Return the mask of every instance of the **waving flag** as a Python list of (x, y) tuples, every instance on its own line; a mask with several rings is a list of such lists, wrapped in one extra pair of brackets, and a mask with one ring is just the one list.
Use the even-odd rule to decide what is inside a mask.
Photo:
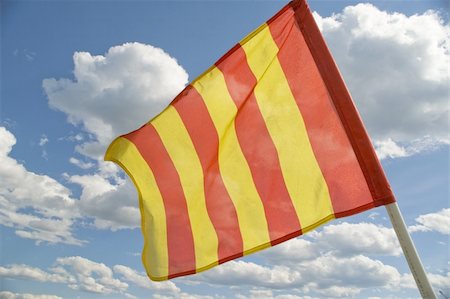
[(286, 6), (272, 18), (245, 38), (202, 75), (185, 88), (163, 112), (139, 129), (114, 140), (107, 151), (105, 159), (118, 163), (132, 179), (139, 193), (143, 235), (145, 240), (142, 259), (149, 277), (154, 280), (163, 280), (199, 272), (225, 262), (274, 245), (300, 235), (332, 219), (351, 215), (378, 206), (396, 202), (369, 139), (338, 70), (327, 48), (309, 9), (304, 1), (293, 1)]

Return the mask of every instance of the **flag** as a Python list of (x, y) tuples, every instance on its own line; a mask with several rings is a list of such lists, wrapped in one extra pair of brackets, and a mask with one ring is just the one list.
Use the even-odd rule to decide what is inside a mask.
[(358, 213), (374, 207), (396, 202), (359, 116), (338, 70), (305, 1), (290, 2), (273, 17), (245, 38), (182, 91), (163, 112), (137, 130), (115, 139), (106, 152), (105, 160), (114, 161), (126, 171), (138, 190), (144, 243), (142, 260), (150, 278), (157, 281), (200, 272), (230, 260), (252, 253), (306, 233), (330, 220)]

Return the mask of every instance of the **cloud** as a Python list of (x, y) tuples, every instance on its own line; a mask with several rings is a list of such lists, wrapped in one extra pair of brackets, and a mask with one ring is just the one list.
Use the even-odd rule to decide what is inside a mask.
[(70, 257), (58, 258), (56, 261), (56, 266), (45, 271), (37, 268), (26, 265), (12, 265), (5, 267), (0, 267), (0, 276), (18, 279), (32, 280), (42, 282), (62, 283), (68, 285), (71, 289), (80, 290), (101, 294), (120, 293), (124, 291), (128, 288), (128, 284), (124, 283), (117, 279), (113, 278), (113, 273), (111, 269), (102, 263), (97, 263), (82, 257), (76, 256)]
[(57, 273), (51, 273), (44, 271), (40, 269), (21, 264), (20, 265), (14, 264), (6, 267), (0, 266), (0, 277), (7, 277), (12, 278), (29, 280), (33, 280), (41, 282), (66, 283), (71, 283), (75, 282), (75, 278), (69, 274), (65, 272), (57, 271)]
[(430, 273), (428, 275), (430, 282), (435, 290), (440, 292), (441, 294), (445, 294), (447, 298), (448, 297), (450, 296), (450, 272), (447, 272), (446, 275), (442, 275), (438, 274)]
[[(252, 286), (261, 292), (257, 295), (238, 293), (245, 297), (274, 298), (296, 298), (296, 296), (285, 294), (285, 292), (299, 292), (305, 296), (333, 298), (358, 296), (363, 290), (381, 290), (393, 292), (415, 288), (414, 279), (408, 274), (403, 274), (393, 267), (368, 256), (401, 256), (401, 250), (394, 232), (391, 228), (369, 223), (361, 223), (355, 224), (344, 222), (337, 224), (327, 225), (320, 229), (300, 238), (296, 238), (277, 245), (260, 253), (263, 264), (241, 261), (232, 261), (194, 277), (185, 278), (189, 281), (205, 283), (215, 285), (235, 286), (240, 290), (248, 286)], [(278, 293), (262, 295), (265, 291), (270, 289)]]
[(221, 296), (216, 296), (218, 295), (213, 296), (207, 295), (201, 295), (191, 294), (183, 292), (182, 292), (175, 295), (169, 295), (153, 294), (152, 298), (155, 299), (225, 299), (225, 297)]
[(61, 299), (63, 298), (55, 295), (39, 295), (27, 293), (14, 293), (6, 291), (0, 291), (0, 299)]
[(396, 142), (389, 138), (385, 140), (375, 140), (374, 143), (375, 149), (379, 159), (394, 158), (406, 157), (414, 155), (423, 152), (431, 151), (435, 150), (439, 148), (445, 144), (449, 144), (448, 140), (435, 138), (427, 135), (422, 138), (412, 140), (408, 142)]
[(399, 256), (402, 254), (398, 240), (393, 229), (382, 226), (364, 222), (355, 224), (344, 222), (343, 223), (327, 225), (319, 232), (315, 231), (313, 237), (316, 241), (318, 246), (335, 253), (340, 256), (349, 256), (361, 254), (370, 255), (376, 255)]
[(388, 158), (394, 158), (410, 156), (409, 155), (407, 151), (404, 147), (400, 146), (396, 143), (390, 138), (389, 138), (385, 140), (376, 140), (375, 142), (375, 146), (377, 155), (380, 160)]
[(72, 198), (71, 191), (52, 178), (46, 175), (40, 175), (28, 170), (9, 155), (16, 141), (14, 135), (5, 128), (0, 126), (0, 178), (0, 224), (14, 228), (18, 236), (25, 238), (36, 240), (37, 242), (62, 243), (80, 245), (84, 242), (72, 236), (72, 226), (75, 218), (79, 216), (76, 200)]
[(82, 176), (78, 175), (68, 176), (70, 182), (79, 185), (83, 191), (78, 206), (83, 215), (93, 218), (95, 227), (114, 230), (140, 227), (140, 215), (136, 190), (130, 181), (121, 179), (118, 167), (112, 163), (102, 161), (106, 148), (115, 137), (136, 129), (162, 110), (187, 84), (188, 76), (184, 69), (171, 57), (161, 49), (140, 43), (127, 43), (112, 47), (103, 55), (95, 55), (85, 52), (76, 52), (73, 57), (74, 65), (74, 79), (63, 78), (59, 79), (51, 78), (43, 80), (43, 87), (49, 102), (49, 106), (65, 113), (69, 122), (83, 130), (85, 134), (70, 139), (77, 143), (76, 150), (87, 157), (96, 160), (96, 164), (89, 161), (84, 162), (72, 157), (69, 162), (83, 169), (92, 169), (97, 165), (96, 174)]
[(174, 298), (195, 298), (183, 292), (172, 281), (158, 282), (151, 281), (144, 273), (140, 273), (129, 267), (122, 265), (116, 265), (111, 268), (103, 263), (96, 262), (80, 256), (58, 257), (53, 266), (45, 270), (27, 265), (22, 264), (18, 265), (16, 264), (5, 266), (0, 266), (0, 278), (4, 278), (28, 280), (36, 281), (44, 283), (57, 283), (67, 285), (70, 289), (79, 290), (102, 295), (120, 294), (130, 298), (137, 298), (127, 292), (129, 285), (126, 281), (136, 286), (150, 290), (161, 294), (165, 293), (169, 296), (174, 295)]
[(140, 287), (156, 291), (166, 291), (178, 293), (181, 291), (172, 281), (156, 282), (151, 281), (144, 273), (139, 273), (135, 270), (123, 265), (115, 265), (113, 268), (114, 272), (120, 275), (122, 278), (124, 280), (134, 284)]
[(77, 166), (82, 169), (86, 170), (91, 168), (94, 167), (94, 163), (88, 162), (84, 162), (80, 160), (73, 157), (72, 156), (69, 160), (70, 163)]
[(304, 296), (300, 296), (288, 294), (274, 295), (272, 290), (262, 289), (251, 289), (253, 290), (249, 290), (248, 294), (237, 294), (236, 297), (238, 299), (319, 299), (318, 297)]
[(79, 256), (71, 256), (73, 257), (58, 258), (56, 262), (57, 265), (66, 269), (76, 278), (76, 282), (69, 283), (68, 286), (73, 289), (78, 290), (82, 290), (94, 293), (102, 294), (121, 293), (128, 289), (128, 284), (121, 281), (113, 277), (113, 272), (109, 267), (102, 263), (98, 263)]
[(108, 180), (97, 174), (93, 175), (86, 175), (82, 176), (76, 175), (70, 177), (69, 181), (76, 184), (80, 185), (82, 189), (82, 193), (79, 201), (78, 206), (83, 215), (93, 218), (95, 227), (102, 229), (110, 229), (114, 231), (119, 229), (130, 228), (136, 228), (140, 226), (140, 213), (138, 205), (138, 196), (134, 186), (128, 178), (115, 185), (111, 184)]
[(291, 287), (300, 280), (300, 273), (295, 271), (289, 271), (289, 268), (276, 266), (271, 268), (249, 262), (239, 261), (231, 261), (213, 269), (202, 273), (191, 279), (194, 281), (201, 281), (209, 284), (213, 284), (237, 286), (258, 286), (277, 289)]
[(49, 141), (48, 137), (44, 134), (42, 134), (38, 144), (42, 149), (41, 157), (47, 160), (48, 160), (48, 156), (47, 152), (45, 148), (45, 146)]
[(35, 60), (37, 53), (29, 50), (28, 49), (18, 50), (20, 49), (15, 49), (12, 53), (14, 57), (26, 58), (26, 61), (31, 62)]
[(114, 137), (136, 129), (158, 113), (183, 89), (187, 82), (188, 76), (184, 69), (171, 57), (161, 49), (152, 46), (139, 43), (127, 43), (122, 45), (111, 47), (105, 55), (93, 55), (87, 52), (75, 52), (73, 57), (74, 65), (74, 79), (65, 78), (59, 79), (50, 78), (43, 81), (43, 88), (48, 98), (50, 107), (63, 112), (67, 115), (68, 121), (75, 125), (81, 125), (84, 130), (94, 136), (93, 140), (85, 142), (78, 147), (78, 151), (92, 158), (99, 159), (103, 157), (104, 150)]
[(445, 208), (438, 212), (421, 215), (415, 219), (418, 224), (411, 226), (408, 228), (410, 232), (414, 232), (423, 231), (421, 232), (434, 231), (446, 235), (450, 235), (450, 208)]
[(423, 151), (435, 149), (441, 144), (449, 144), (448, 125), (449, 106), (448, 97), (449, 89), (448, 85), (449, 77), (448, 67), (450, 54), (449, 49), (449, 25), (436, 12), (430, 11), (410, 16), (382, 11), (369, 3), (346, 7), (341, 13), (328, 17), (322, 17), (315, 13), (316, 20), (341, 70), (381, 158), (409, 156)]
[(314, 291), (326, 297), (350, 297), (359, 294), (363, 289), (370, 288), (384, 288), (391, 289), (415, 287), (405, 280), (398, 270), (391, 266), (383, 264), (380, 260), (374, 260), (362, 255), (342, 258), (334, 256), (331, 254), (326, 254), (312, 261), (298, 265), (298, 270), (304, 273), (303, 290), (309, 292)]
[(245, 289), (249, 286), (263, 290), (276, 290), (281, 292), (292, 291), (298, 291), (306, 295), (330, 298), (352, 297), (358, 295), (363, 289), (382, 289), (394, 291), (398, 291), (408, 288), (416, 288), (412, 277), (399, 273), (397, 269), (378, 260), (372, 259), (363, 255), (356, 255), (348, 257), (335, 256), (332, 252), (326, 252), (313, 259), (299, 263), (291, 261), (288, 266), (263, 266), (251, 262), (237, 261), (231, 261), (209, 271), (204, 272), (194, 277), (185, 278), (185, 281), (198, 282), (203, 282), (211, 285), (232, 286), (238, 289)]
[(49, 141), (48, 137), (44, 134), (42, 134), (40, 139), (39, 142), (39, 146), (41, 146), (41, 147), (48, 143)]
[(321, 230), (310, 232), (308, 235), (290, 240), (265, 250), (262, 255), (268, 262), (278, 264), (289, 265), (294, 262), (297, 263), (313, 260), (326, 253), (332, 253), (337, 256), (344, 257), (349, 257), (360, 254), (371, 255), (376, 255), (397, 256), (401, 255), (401, 249), (393, 229), (382, 226), (364, 222), (355, 224), (345, 222), (338, 224), (331, 224), (324, 226)]

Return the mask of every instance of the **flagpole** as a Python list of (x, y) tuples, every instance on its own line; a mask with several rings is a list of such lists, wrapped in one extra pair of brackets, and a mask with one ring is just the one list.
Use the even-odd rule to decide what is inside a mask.
[(414, 245), (412, 240), (410, 236), (403, 218), (398, 206), (396, 202), (386, 205), (385, 206), (396, 234), (405, 256), (412, 274), (414, 278), (421, 295), (424, 298), (436, 299), (437, 298), (432, 288)]

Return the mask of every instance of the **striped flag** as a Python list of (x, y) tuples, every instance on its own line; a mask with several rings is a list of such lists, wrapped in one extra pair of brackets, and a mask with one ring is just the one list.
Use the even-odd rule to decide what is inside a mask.
[(138, 190), (144, 240), (142, 259), (151, 280), (164, 280), (205, 270), (222, 263), (274, 245), (305, 233), (332, 219), (351, 215), (378, 206), (396, 202), (350, 96), (305, 1), (292, 2), (230, 50), (220, 60), (183, 90), (163, 112), (139, 129), (114, 140), (106, 152), (105, 159), (116, 162), (129, 174)]

